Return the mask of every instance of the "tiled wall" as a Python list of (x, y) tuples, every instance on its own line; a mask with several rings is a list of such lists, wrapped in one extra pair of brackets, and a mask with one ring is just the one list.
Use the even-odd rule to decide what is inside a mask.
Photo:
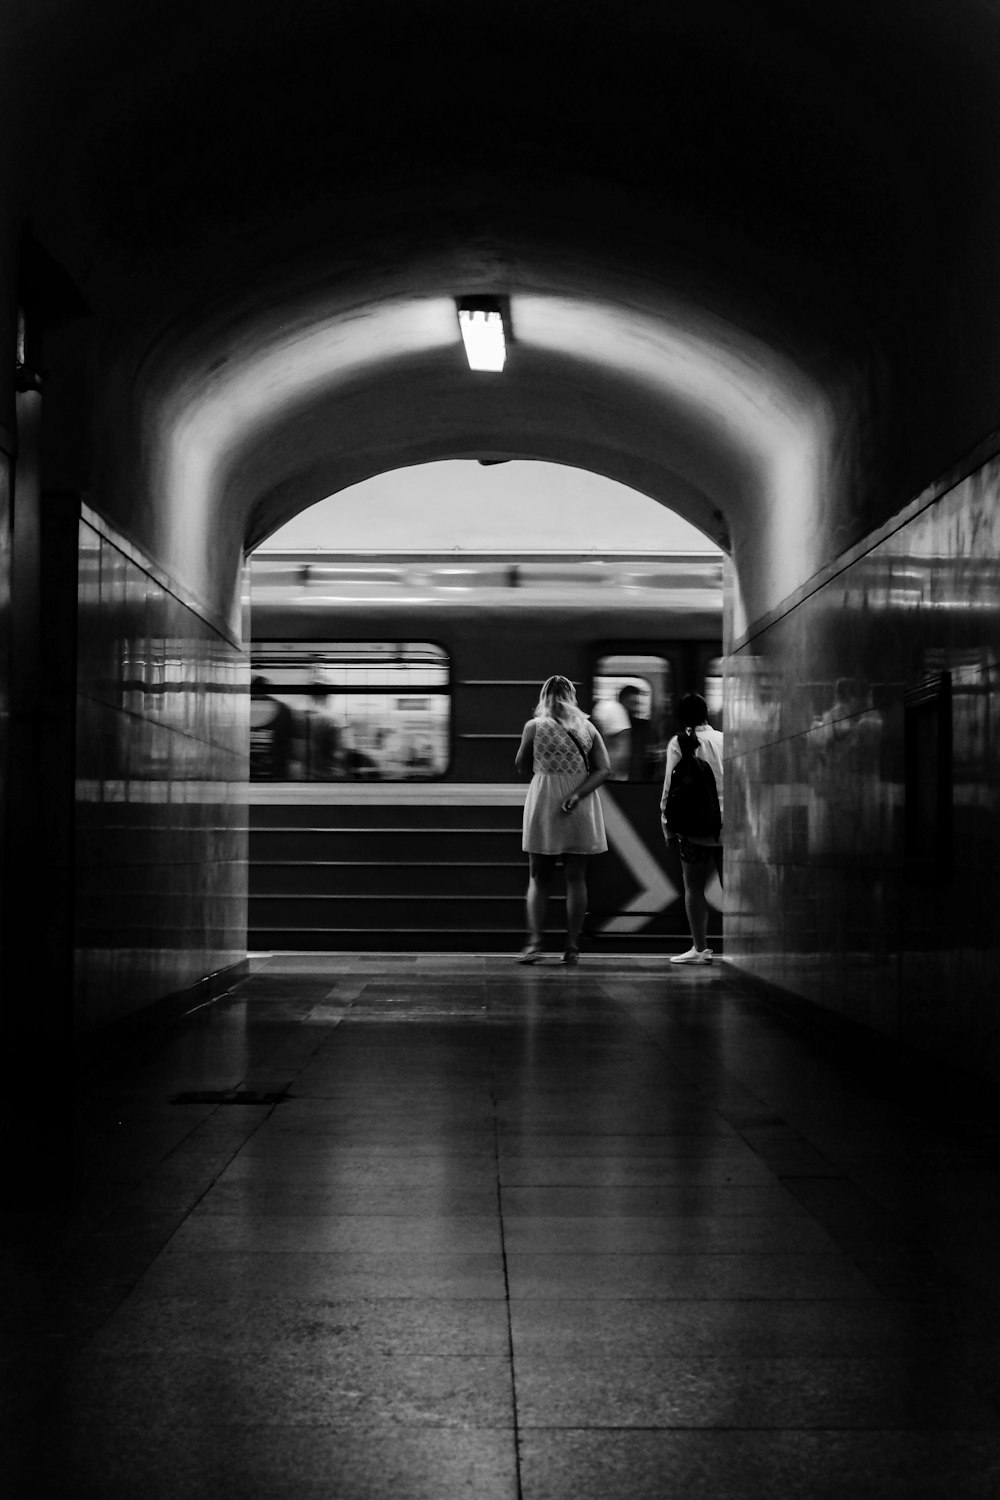
[[(1000, 985), (997, 981), (1000, 858), (1000, 460), (994, 458), (923, 508), (918, 504), (845, 563), (734, 651), (729, 664), (727, 715), (729, 769), (726, 949), (738, 965), (866, 1025), (985, 1075), (1000, 1078)], [(932, 820), (911, 817), (908, 832), (906, 779), (908, 695), (950, 671), (953, 690), (953, 859), (914, 857), (913, 838)]]
[(155, 576), (131, 547), (88, 512), (80, 524), (78, 619), (76, 993), (77, 1025), (84, 1030), (120, 1017), (180, 991), (246, 957), (246, 819), (248, 667), (240, 647)]

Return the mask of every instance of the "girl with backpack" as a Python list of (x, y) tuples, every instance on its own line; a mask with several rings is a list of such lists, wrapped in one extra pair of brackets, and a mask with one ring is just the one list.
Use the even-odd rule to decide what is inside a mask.
[(611, 774), (608, 753), (600, 734), (577, 705), (575, 687), (565, 676), (555, 675), (544, 682), (534, 714), (524, 727), (514, 765), (520, 774), (532, 771), (523, 817), (523, 849), (528, 853), (530, 874), (527, 901), (528, 942), (517, 961), (533, 965), (544, 957), (543, 937), (549, 893), (558, 860), (562, 860), (566, 886), (567, 939), (562, 963), (573, 966), (579, 962), (579, 940), (587, 906), (586, 867), (589, 856), (607, 850), (603, 811), (596, 790)]
[(681, 731), (668, 743), (661, 807), (661, 820), (666, 841), (675, 843), (680, 857), (684, 886), (685, 907), (691, 929), (692, 947), (685, 952), (671, 957), (670, 963), (681, 965), (708, 965), (714, 956), (707, 944), (708, 905), (704, 891), (713, 868), (722, 883), (722, 861), (723, 735), (708, 724), (707, 704), (700, 694), (688, 693), (679, 701), (677, 715)]

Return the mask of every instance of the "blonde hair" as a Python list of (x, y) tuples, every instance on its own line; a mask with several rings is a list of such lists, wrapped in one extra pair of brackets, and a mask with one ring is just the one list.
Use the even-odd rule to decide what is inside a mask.
[(588, 743), (592, 735), (587, 717), (578, 707), (575, 687), (569, 679), (556, 673), (543, 683), (533, 717), (551, 719), (568, 729), (587, 733)]

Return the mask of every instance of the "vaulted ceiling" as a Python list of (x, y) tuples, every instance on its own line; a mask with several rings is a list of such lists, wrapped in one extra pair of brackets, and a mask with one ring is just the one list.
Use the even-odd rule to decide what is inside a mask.
[[(23, 222), (84, 299), (86, 315), (69, 317), (43, 283), (57, 480), (79, 483), (167, 564), (209, 590), (218, 560), (198, 559), (207, 535), (234, 554), (322, 495), (383, 470), (428, 459), (472, 455), (539, 457), (592, 468), (667, 503), (732, 550), (749, 581), (750, 614), (765, 611), (995, 428), (1000, 407), (1000, 11), (981, 0), (703, 1), (638, 0), (629, 6), (540, 0), (307, 2), (12, 0), (0, 132), (17, 201), (5, 231), (8, 255)], [(458, 341), (453, 298), (468, 291), (509, 296), (514, 344), (503, 376), (470, 376)]]

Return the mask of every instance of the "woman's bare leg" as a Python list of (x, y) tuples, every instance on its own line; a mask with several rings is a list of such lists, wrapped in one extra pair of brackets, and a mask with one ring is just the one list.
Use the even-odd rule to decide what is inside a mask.
[(713, 862), (709, 857), (695, 863), (682, 861), (682, 870), (684, 889), (685, 908), (690, 925), (693, 947), (702, 952), (707, 946), (707, 929), (709, 909), (705, 894), (705, 890), (709, 874), (713, 867)]
[(527, 924), (531, 942), (541, 945), (543, 940), (549, 895), (556, 866), (555, 856), (529, 853), (529, 882), (526, 902)]
[(579, 854), (566, 854), (563, 859), (566, 888), (567, 948), (579, 948), (579, 940), (587, 910), (587, 895), (586, 878), (587, 856)]

